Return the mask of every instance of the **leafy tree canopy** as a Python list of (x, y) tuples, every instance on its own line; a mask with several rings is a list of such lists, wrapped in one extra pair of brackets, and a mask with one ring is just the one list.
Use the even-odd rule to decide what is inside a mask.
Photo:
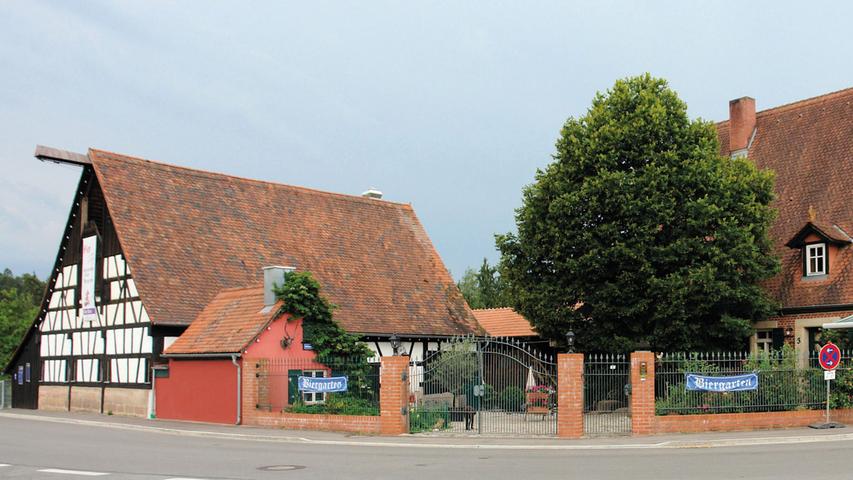
[(686, 106), (664, 80), (645, 75), (617, 81), (608, 92), (596, 95), (586, 115), (568, 120), (560, 132), (553, 163), (537, 173), (535, 182), (524, 189), (522, 206), (516, 211), (517, 233), (496, 236), (502, 256), (502, 272), (515, 308), (533, 323), (540, 334), (559, 341), (570, 328), (577, 334), (577, 345), (585, 350), (624, 351), (640, 347), (661, 350), (704, 350), (740, 348), (752, 330), (752, 322), (770, 315), (775, 306), (758, 283), (778, 272), (778, 260), (773, 256), (768, 230), (775, 213), (769, 206), (773, 196), (773, 173), (758, 170), (750, 160), (721, 157), (714, 124), (688, 118)]
[(29, 326), (35, 319), (46, 284), (40, 280), (33, 274), (24, 274), (16, 277), (11, 270), (5, 269), (0, 275), (0, 368), (4, 367), (21, 341), (24, 334)]
[(497, 267), (490, 266), (485, 257), (479, 270), (468, 268), (457, 285), (470, 307), (474, 309), (504, 307), (509, 305), (509, 301), (506, 297), (504, 286)]

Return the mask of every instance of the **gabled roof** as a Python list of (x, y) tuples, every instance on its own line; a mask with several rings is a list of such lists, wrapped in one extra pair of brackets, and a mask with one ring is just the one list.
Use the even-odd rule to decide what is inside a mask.
[[(778, 217), (772, 226), (770, 234), (781, 260), (782, 272), (766, 283), (767, 290), (787, 308), (817, 305), (853, 304), (853, 248), (842, 248), (826, 280), (802, 282), (802, 263), (800, 252), (786, 247), (785, 243), (794, 238), (807, 222), (818, 224), (835, 224), (845, 232), (853, 232), (853, 204), (850, 200), (850, 187), (853, 176), (853, 88), (757, 112), (754, 137), (747, 156), (761, 169), (772, 169), (775, 173), (775, 198), (773, 205), (778, 211)], [(729, 156), (729, 121), (717, 123), (722, 155)], [(820, 229), (827, 234), (829, 229)]]
[(200, 313), (192, 323), (183, 333), (166, 351), (165, 355), (222, 354), (238, 354), (256, 338), (277, 315), (281, 307), (281, 303), (265, 308), (263, 288), (248, 288), (246, 289), (230, 289), (220, 292)]
[(480, 325), (485, 329), (488, 334), (492, 336), (515, 337), (521, 337), (536, 336), (537, 334), (533, 329), (529, 321), (524, 317), (516, 312), (511, 308), (505, 308), (477, 309), (473, 310), (475, 316)]
[(153, 325), (188, 325), (222, 290), (262, 284), (262, 266), (289, 265), (300, 271), (310, 271), (323, 287), (323, 292), (337, 307), (334, 318), (347, 331), (364, 334), (455, 335), (479, 332), (478, 325), (410, 205), (260, 181), (184, 168), (98, 150), (87, 153), (101, 186), (115, 229), (141, 297)]
[(787, 247), (794, 248), (802, 248), (808, 235), (814, 234), (821, 238), (827, 242), (839, 245), (844, 245), (853, 242), (853, 239), (848, 235), (842, 229), (836, 225), (824, 222), (810, 221), (790, 240), (786, 244)]

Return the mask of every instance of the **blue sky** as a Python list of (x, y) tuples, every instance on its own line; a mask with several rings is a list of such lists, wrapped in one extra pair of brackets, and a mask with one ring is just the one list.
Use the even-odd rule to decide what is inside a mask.
[(391, 200), (411, 203), (455, 278), (486, 257), (496, 262), (493, 234), (512, 230), (522, 189), (550, 159), (560, 127), (568, 117), (583, 115), (596, 91), (607, 89), (616, 79), (645, 72), (664, 77), (689, 105), (690, 115), (715, 120), (727, 119), (729, 99), (751, 95), (762, 109), (853, 86), (853, 63), (849, 59), (853, 4), (796, 2), (411, 2), (190, 2), (8, 1), (0, 9), (0, 225), (0, 267), (46, 275), (53, 263), (79, 171), (72, 167), (41, 163), (31, 157), (37, 143), (84, 153), (90, 146), (185, 166), (351, 194), (376, 186)]

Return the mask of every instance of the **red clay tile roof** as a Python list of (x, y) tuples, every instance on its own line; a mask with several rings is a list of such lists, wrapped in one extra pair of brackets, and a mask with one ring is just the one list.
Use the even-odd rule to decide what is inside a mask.
[(480, 330), (474, 317), (430, 241), (410, 205), (253, 180), (168, 165), (97, 150), (88, 151), (123, 250), (152, 324), (188, 325), (222, 289), (261, 285), (263, 266), (284, 265), (311, 272), (323, 286), (323, 292), (338, 308), (334, 319), (349, 332), (365, 334), (451, 335), (475, 333)]
[(519, 337), (536, 336), (537, 334), (533, 329), (529, 321), (511, 308), (477, 309), (473, 310), (476, 319), (490, 336)]
[(811, 234), (815, 234), (827, 241), (834, 244), (844, 245), (853, 242), (853, 239), (848, 235), (842, 229), (836, 225), (814, 220), (809, 222), (789, 241), (785, 245), (791, 248), (800, 248), (804, 246), (806, 238)]
[[(756, 134), (747, 155), (761, 168), (774, 170), (776, 174), (775, 188), (777, 197), (773, 204), (779, 213), (771, 231), (782, 266), (782, 273), (767, 283), (767, 289), (786, 307), (847, 304), (853, 303), (853, 246), (842, 247), (833, 264), (827, 279), (818, 281), (803, 280), (801, 251), (784, 246), (809, 222), (821, 225), (836, 225), (846, 232), (853, 232), (853, 205), (850, 188), (853, 177), (853, 88), (758, 112), (756, 116)], [(728, 154), (729, 121), (717, 123), (723, 156)]]
[(174, 355), (222, 353), (239, 353), (273, 320), (281, 307), (280, 303), (264, 312), (264, 295), (263, 288), (247, 288), (245, 289), (227, 289), (215, 296), (177, 340), (166, 351), (166, 355)]

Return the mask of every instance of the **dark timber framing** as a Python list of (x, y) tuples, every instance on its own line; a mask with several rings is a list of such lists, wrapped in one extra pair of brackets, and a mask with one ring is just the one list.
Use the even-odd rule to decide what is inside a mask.
[[(104, 390), (109, 387), (139, 389), (150, 389), (152, 380), (151, 369), (161, 354), (164, 345), (163, 334), (180, 335), (179, 331), (172, 329), (155, 329), (161, 336), (155, 337), (135, 285), (110, 217), (104, 197), (90, 161), (86, 155), (38, 146), (35, 155), (40, 160), (81, 166), (83, 170), (74, 197), (53, 268), (49, 276), (39, 312), (5, 370), (11, 373), (21, 362), (32, 363), (33, 384), (28, 401), (19, 405), (25, 408), (38, 408), (38, 386), (68, 386), (70, 399), (71, 387), (101, 387), (102, 409)], [(98, 318), (90, 323), (79, 318), (82, 250), (82, 238), (93, 235), (97, 236), (96, 287)]]

